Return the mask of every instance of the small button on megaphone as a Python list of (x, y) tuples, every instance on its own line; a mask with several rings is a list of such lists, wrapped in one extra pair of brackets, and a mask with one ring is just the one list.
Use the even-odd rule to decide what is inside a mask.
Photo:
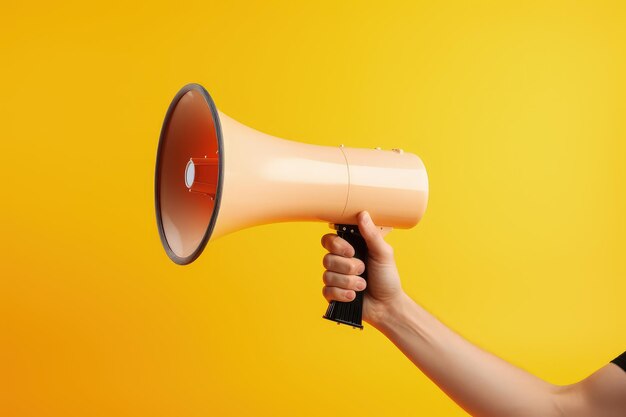
[[(163, 246), (170, 259), (180, 265), (189, 264), (199, 256), (209, 241), (240, 229), (268, 223), (292, 221), (327, 222), (355, 247), (357, 257), (366, 261), (367, 248), (356, 226), (356, 214), (366, 209), (378, 225), (385, 228), (410, 228), (416, 225), (425, 213), (428, 197), (428, 178), (422, 161), (414, 154), (397, 149), (390, 150), (354, 148), (341, 145), (334, 147), (306, 144), (273, 137), (245, 126), (218, 111), (208, 92), (199, 84), (189, 84), (181, 89), (173, 99), (165, 116), (158, 147), (155, 178), (155, 200), (157, 224)], [(362, 328), (361, 319), (363, 292), (357, 292), (357, 298), (350, 303), (331, 302), (324, 318)]]

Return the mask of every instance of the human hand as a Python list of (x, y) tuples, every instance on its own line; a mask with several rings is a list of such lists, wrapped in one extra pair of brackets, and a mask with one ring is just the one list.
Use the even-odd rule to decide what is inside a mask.
[[(359, 230), (368, 247), (368, 255), (367, 266), (360, 260), (354, 257), (355, 252), (353, 247), (345, 240), (335, 234), (327, 234), (322, 237), (322, 246), (330, 252), (323, 257), (323, 263), (325, 270), (323, 276), (323, 295), (329, 302), (334, 300), (344, 302), (351, 302), (356, 296), (355, 291), (367, 290), (364, 296), (363, 319), (375, 327), (383, 320), (385, 315), (390, 309), (404, 294), (395, 262), (392, 248), (384, 239), (380, 228), (375, 225), (368, 213), (364, 211), (357, 216)], [(368, 271), (368, 282), (358, 276), (364, 272), (366, 266)]]

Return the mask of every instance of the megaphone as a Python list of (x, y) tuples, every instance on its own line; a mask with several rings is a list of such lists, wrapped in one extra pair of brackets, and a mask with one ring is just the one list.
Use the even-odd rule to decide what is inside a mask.
[[(198, 258), (208, 242), (229, 233), (252, 226), (277, 222), (296, 221), (326, 222), (355, 247), (355, 257), (367, 261), (367, 247), (356, 226), (356, 214), (367, 209), (376, 224), (384, 228), (410, 228), (416, 225), (425, 212), (428, 196), (428, 180), (425, 168), (418, 156), (400, 149), (384, 150), (305, 144), (274, 137), (249, 128), (218, 111), (210, 95), (200, 84), (188, 84), (178, 92), (168, 108), (161, 131), (157, 154), (155, 178), (155, 201), (157, 224), (162, 244), (170, 259), (180, 265), (188, 264)], [(358, 292), (355, 300), (347, 303), (332, 301), (323, 318), (362, 329), (363, 292)], [(367, 270), (361, 277), (367, 278)]]

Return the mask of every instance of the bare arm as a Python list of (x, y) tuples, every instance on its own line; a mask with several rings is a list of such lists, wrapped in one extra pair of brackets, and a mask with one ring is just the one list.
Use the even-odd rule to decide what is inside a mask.
[(380, 322), (375, 325), (417, 366), (455, 402), (473, 416), (557, 416), (580, 417), (626, 416), (626, 373), (614, 364), (609, 364), (579, 383), (566, 386), (553, 385), (475, 346), (448, 328), (407, 296), (391, 308), (384, 322)]
[[(364, 308), (364, 319), (388, 337), (413, 363), (454, 401), (474, 417), (530, 416), (561, 417), (611, 417), (626, 416), (626, 372), (613, 364), (608, 364), (584, 380), (568, 386), (553, 385), (477, 347), (447, 327), (406, 295), (402, 289), (393, 257), (393, 252), (367, 214), (361, 214), (359, 218), (359, 227), (368, 245), (369, 253), (368, 269), (369, 279)], [(325, 271), (324, 275), (324, 294), (328, 300), (348, 301), (354, 298), (354, 292), (365, 284), (357, 275), (365, 269), (363, 263), (352, 257), (354, 253), (346, 241), (334, 235), (325, 235), (321, 242), (331, 253), (324, 258)]]

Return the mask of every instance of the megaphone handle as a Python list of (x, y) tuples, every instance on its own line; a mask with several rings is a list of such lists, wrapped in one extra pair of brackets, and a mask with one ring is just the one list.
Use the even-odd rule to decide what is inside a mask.
[[(346, 324), (358, 328), (363, 329), (362, 318), (364, 291), (357, 291), (355, 299), (350, 302), (331, 301), (323, 318), (340, 323)], [(337, 234), (353, 246), (355, 253), (354, 257), (360, 259), (367, 265), (368, 251), (366, 243), (364, 239), (361, 235), (356, 225), (334, 224), (334, 228), (337, 230)], [(367, 267), (362, 275), (360, 275), (363, 279), (367, 280)]]

